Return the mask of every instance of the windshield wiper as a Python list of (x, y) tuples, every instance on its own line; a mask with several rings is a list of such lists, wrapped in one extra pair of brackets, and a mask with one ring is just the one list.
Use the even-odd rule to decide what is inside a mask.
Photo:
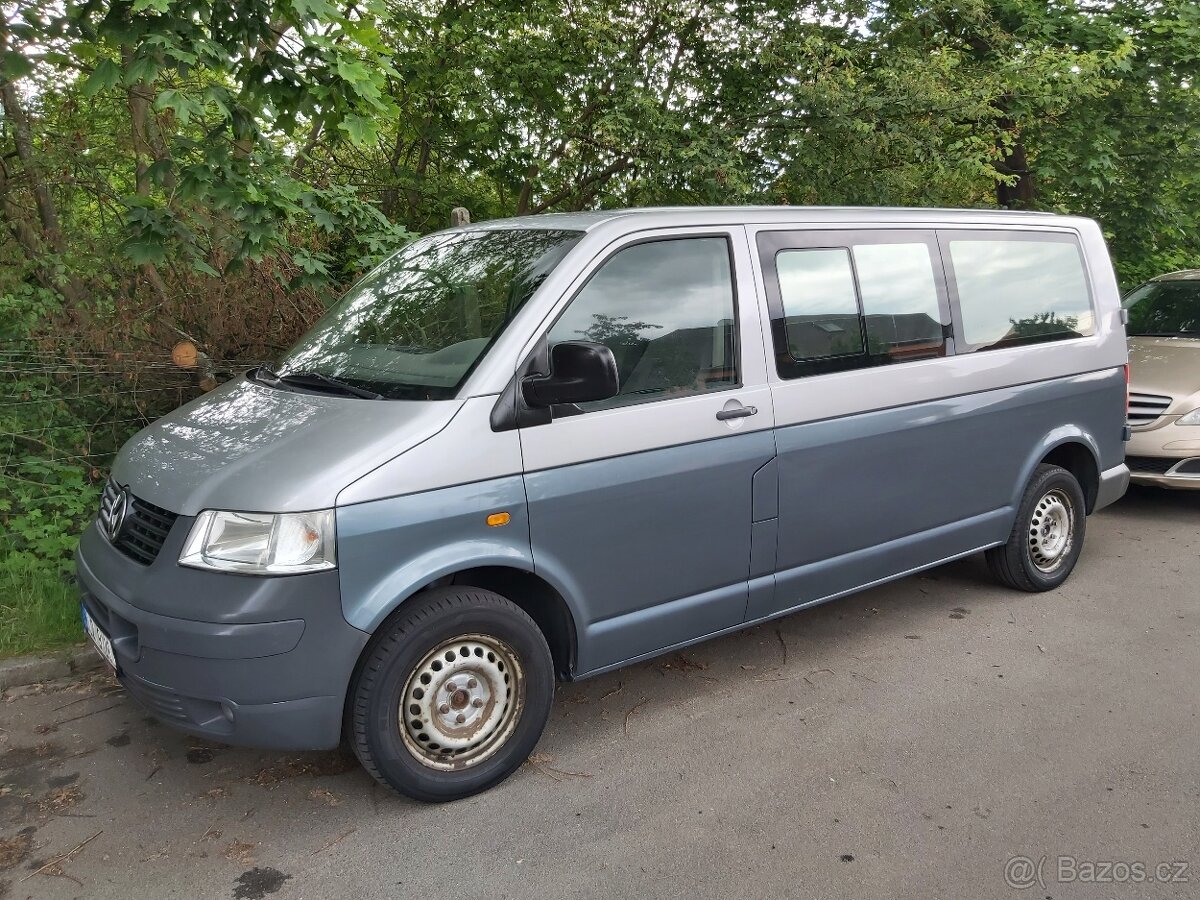
[(367, 399), (379, 400), (386, 399), (383, 395), (367, 389), (356, 386), (319, 372), (310, 371), (306, 372), (289, 373), (279, 376), (277, 380), (284, 384), (290, 384), (300, 387), (321, 387), (345, 393), (349, 395)]
[(279, 375), (262, 365), (253, 372), (255, 378), (271, 386), (292, 386), (304, 388), (323, 388), (365, 399), (380, 400), (386, 399), (383, 395), (348, 383), (328, 375), (313, 371), (290, 373)]

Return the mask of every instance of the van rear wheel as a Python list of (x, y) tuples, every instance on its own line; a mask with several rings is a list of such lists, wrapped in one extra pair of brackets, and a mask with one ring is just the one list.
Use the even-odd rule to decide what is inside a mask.
[(1012, 531), (1005, 545), (987, 550), (986, 558), (994, 577), (1007, 586), (1029, 592), (1040, 592), (1055, 589), (1067, 580), (1077, 561), (1083, 545), (1086, 521), (1085, 499), (1079, 483), (1069, 471), (1054, 465), (1042, 464), (1037, 467), (1024, 493)]
[(347, 726), (349, 740), (362, 765), (373, 777), (411, 798), (429, 802), (450, 801), (485, 790), (511, 775), (533, 751), (547, 720), (554, 691), (553, 663), (545, 638), (532, 620), (517, 605), (490, 591), (465, 586), (430, 591), (379, 629), (360, 665), (350, 693)]

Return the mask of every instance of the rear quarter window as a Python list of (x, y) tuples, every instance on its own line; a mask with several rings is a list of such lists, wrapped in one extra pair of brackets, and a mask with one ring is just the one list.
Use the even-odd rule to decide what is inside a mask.
[(959, 315), (957, 352), (967, 352), (1090, 336), (1095, 332), (1095, 317), (1083, 257), (1074, 236), (1054, 234), (941, 233), (941, 237), (952, 276), (952, 284)]

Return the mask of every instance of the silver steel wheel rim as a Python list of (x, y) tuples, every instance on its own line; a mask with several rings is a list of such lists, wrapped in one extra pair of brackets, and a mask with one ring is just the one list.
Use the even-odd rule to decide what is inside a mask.
[(1050, 573), (1057, 569), (1069, 555), (1074, 540), (1074, 509), (1070, 497), (1058, 488), (1045, 493), (1035, 506), (1029, 525), (1029, 546), (1031, 558), (1036, 568), (1043, 573)]
[(492, 636), (469, 633), (444, 642), (426, 655), (414, 669), (407, 680), (399, 711), (401, 736), (406, 747), (418, 761), (431, 768), (448, 771), (459, 770), (478, 765), (496, 753), (513, 733), (523, 708), (524, 690), (524, 671), (517, 653), (506, 643)]

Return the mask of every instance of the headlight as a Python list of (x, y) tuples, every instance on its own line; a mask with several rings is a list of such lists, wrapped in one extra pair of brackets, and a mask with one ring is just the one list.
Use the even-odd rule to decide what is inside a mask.
[(181, 565), (222, 571), (266, 575), (285, 575), (336, 568), (334, 517), (332, 510), (298, 513), (272, 514), (215, 511), (207, 510), (198, 516), (188, 536), (179, 560)]
[(1200, 425), (1200, 407), (1181, 416), (1175, 423), (1179, 425)]

